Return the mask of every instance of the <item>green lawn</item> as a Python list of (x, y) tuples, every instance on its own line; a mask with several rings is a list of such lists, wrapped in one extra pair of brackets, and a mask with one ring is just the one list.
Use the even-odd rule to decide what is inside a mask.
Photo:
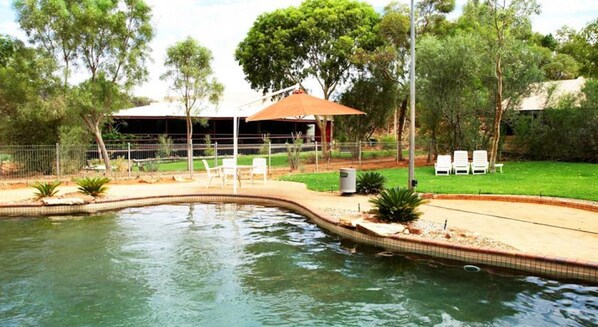
[[(416, 191), (446, 194), (495, 194), (534, 195), (581, 199), (598, 201), (598, 165), (594, 164), (551, 162), (506, 162), (503, 169), (503, 173), (480, 175), (465, 175), (435, 176), (433, 166), (415, 168), (415, 174), (419, 184)], [(326, 173), (298, 174), (282, 176), (281, 180), (294, 181), (305, 183), (310, 190), (325, 191), (338, 190), (339, 184), (338, 172)], [(387, 178), (387, 187), (406, 186), (408, 177), (408, 170), (404, 168), (377, 170)]]

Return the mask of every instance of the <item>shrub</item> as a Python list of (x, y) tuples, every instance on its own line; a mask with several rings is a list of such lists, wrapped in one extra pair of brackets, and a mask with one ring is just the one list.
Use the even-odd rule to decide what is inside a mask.
[(412, 221), (418, 219), (421, 214), (417, 209), (421, 204), (425, 203), (424, 199), (419, 198), (417, 194), (412, 190), (398, 187), (382, 191), (378, 197), (370, 200), (374, 207), (373, 211), (380, 220), (388, 222), (400, 222), (400, 223)]
[(378, 172), (367, 172), (358, 175), (357, 180), (357, 192), (360, 194), (377, 194), (381, 192), (384, 188), (384, 183), (386, 182), (386, 178)]
[(259, 154), (262, 155), (268, 155), (270, 151), (270, 144), (271, 142), (269, 133), (266, 133), (261, 136), (263, 143), (260, 147), (259, 150)]
[(206, 148), (204, 151), (204, 156), (208, 156), (209, 157), (214, 156), (215, 151), (213, 147), (212, 148), (212, 143), (211, 138), (209, 134), (206, 134), (204, 140), (204, 141)]
[(75, 180), (76, 184), (79, 185), (78, 189), (81, 193), (95, 197), (103, 195), (108, 188), (104, 185), (110, 181), (110, 179), (103, 177), (87, 177), (81, 179)]
[(154, 172), (158, 171), (159, 167), (159, 165), (153, 160), (149, 160), (151, 161), (148, 161), (139, 167), (141, 171), (148, 172)]
[(158, 157), (167, 158), (171, 156), (172, 155), (174, 146), (173, 141), (169, 136), (165, 135), (160, 135), (158, 138), (158, 148), (157, 155)]
[(37, 199), (54, 196), (58, 191), (55, 189), (62, 183), (59, 181), (56, 181), (52, 182), (36, 182), (31, 186), (37, 190), (35, 194)]

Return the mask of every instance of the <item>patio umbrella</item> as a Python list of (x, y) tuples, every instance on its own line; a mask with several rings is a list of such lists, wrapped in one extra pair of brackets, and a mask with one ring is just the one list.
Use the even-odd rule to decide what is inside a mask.
[(303, 93), (297, 93), (289, 96), (246, 118), (247, 122), (251, 121), (268, 120), (295, 117), (302, 117), (312, 115), (324, 116), (347, 115), (361, 115), (366, 113), (331, 101), (319, 98)]

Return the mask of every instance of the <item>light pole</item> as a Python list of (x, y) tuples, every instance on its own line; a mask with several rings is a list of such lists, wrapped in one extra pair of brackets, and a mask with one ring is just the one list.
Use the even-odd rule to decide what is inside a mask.
[(237, 176), (237, 171), (238, 147), (238, 111), (242, 108), (258, 101), (264, 100), (269, 98), (273, 96), (299, 87), (299, 83), (290, 87), (285, 88), (271, 93), (237, 107), (233, 111), (233, 156), (235, 165), (233, 179), (233, 193), (237, 195), (237, 185), (238, 181)]
[(415, 180), (414, 166), (415, 158), (415, 19), (414, 0), (411, 0), (410, 13), (410, 23), (411, 27), (410, 32), (410, 52), (411, 56), (410, 71), (410, 122), (409, 145), (409, 162), (408, 185), (408, 189), (414, 189), (417, 185), (417, 180)]

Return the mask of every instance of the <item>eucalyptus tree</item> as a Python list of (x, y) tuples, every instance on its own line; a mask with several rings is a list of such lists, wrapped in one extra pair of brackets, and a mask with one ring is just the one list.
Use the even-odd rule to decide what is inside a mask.
[(568, 54), (580, 63), (580, 73), (584, 76), (592, 78), (598, 78), (598, 18), (597, 18), (590, 22), (582, 29), (578, 32), (575, 30), (566, 26), (560, 29), (557, 34), (557, 38), (559, 42), (557, 49), (560, 53)]
[(21, 41), (6, 35), (0, 35), (0, 117), (0, 143), (5, 144), (29, 145), (36, 144), (53, 144), (58, 141), (59, 128), (65, 116), (63, 101), (58, 95), (60, 86), (60, 79), (54, 75), (56, 64), (53, 58), (24, 45)]
[(167, 69), (161, 78), (171, 82), (171, 89), (178, 94), (180, 100), (185, 112), (186, 122), (186, 137), (188, 148), (188, 167), (190, 172), (192, 171), (193, 163), (192, 138), (193, 134), (193, 116), (196, 116), (205, 106), (209, 102), (214, 104), (218, 102), (224, 90), (224, 86), (217, 82), (215, 78), (209, 79), (213, 72), (210, 65), (212, 59), (212, 55), (209, 49), (202, 46), (195, 40), (189, 37), (185, 40), (177, 43), (167, 49), (167, 58), (164, 65)]
[[(85, 126), (94, 136), (99, 148), (107, 170), (110, 171), (110, 159), (103, 140), (101, 131), (104, 123), (118, 107), (114, 97), (146, 78), (145, 60), (149, 54), (149, 42), (153, 36), (153, 30), (150, 23), (152, 9), (142, 0), (114, 0), (110, 1), (96, 0), (83, 1), (65, 0), (15, 0), (14, 5), (16, 10), (18, 23), (27, 34), (31, 42), (55, 56), (63, 65), (65, 92), (70, 82), (71, 69), (76, 66), (78, 75), (85, 81), (72, 91), (79, 96), (68, 95), (70, 109), (81, 118)], [(83, 96), (83, 92), (92, 92), (100, 89), (107, 91), (99, 93), (106, 98), (97, 98), (98, 94), (90, 94)]]
[[(362, 63), (366, 63), (370, 70), (380, 70), (384, 76), (398, 85), (397, 92), (396, 109), (394, 115), (394, 128), (397, 138), (397, 160), (403, 160), (402, 149), (403, 132), (407, 115), (407, 105), (409, 97), (408, 86), (409, 77), (408, 64), (410, 59), (409, 55), (410, 43), (410, 9), (405, 5), (392, 0), (384, 9), (378, 28), (378, 35), (382, 42), (374, 51), (359, 51), (355, 58)], [(418, 36), (438, 33), (446, 28), (447, 22), (446, 15), (455, 8), (455, 0), (424, 0), (417, 3), (417, 21), (416, 32)]]
[[(516, 67), (505, 65), (505, 58), (522, 50), (521, 39), (527, 35), (531, 35), (531, 28), (530, 15), (540, 14), (540, 7), (535, 0), (486, 0), (482, 2), (475, 0), (470, 0), (465, 6), (462, 20), (468, 21), (470, 28), (481, 35), (486, 44), (486, 50), (494, 65), (493, 84), (494, 104), (494, 118), (492, 124), (490, 151), (490, 171), (494, 173), (501, 133), (501, 124), (504, 111), (505, 69), (516, 74)], [(512, 63), (521, 63), (513, 59)]]
[(483, 43), (480, 37), (474, 34), (464, 33), (458, 33), (457, 35), (441, 38), (429, 35), (419, 40), (417, 50), (418, 65), (417, 70), (419, 101), (422, 107), (419, 116), (422, 127), (429, 132), (434, 147), (432, 151), (436, 156), (438, 152), (437, 146), (441, 142), (441, 150), (452, 152), (454, 150), (477, 146), (485, 143), (484, 121), (488, 119), (488, 113), (483, 109), (488, 107), (489, 98), (486, 90), (481, 88), (483, 76), (491, 72), (491, 67), (485, 63), (486, 57), (483, 53)]
[[(352, 0), (306, 0), (297, 7), (290, 7), (263, 14), (257, 18), (244, 40), (236, 47), (235, 58), (242, 67), (248, 81), (253, 89), (261, 90), (264, 94), (297, 83), (301, 84), (307, 78), (314, 78), (322, 90), (324, 98), (328, 101), (334, 92), (349, 79), (355, 65), (352, 58), (357, 48), (373, 49), (378, 41), (375, 30), (380, 17), (369, 4)], [(318, 126), (321, 132), (324, 155), (328, 156), (326, 129), (327, 121), (332, 120), (331, 116), (316, 116)]]

